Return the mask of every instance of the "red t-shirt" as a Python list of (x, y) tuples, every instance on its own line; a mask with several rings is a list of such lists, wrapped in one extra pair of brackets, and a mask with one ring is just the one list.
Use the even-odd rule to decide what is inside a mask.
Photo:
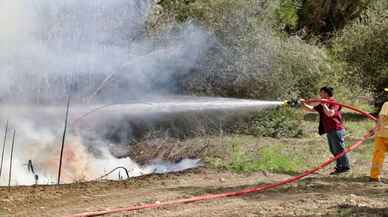
[[(328, 102), (328, 107), (329, 109), (333, 109), (335, 112), (334, 116), (330, 117), (328, 116), (324, 113), (324, 109), (322, 105), (315, 106), (314, 109), (319, 113), (320, 117), (320, 122), (322, 129), (323, 127), (324, 132), (320, 132), (320, 134), (329, 133), (333, 131), (335, 131), (345, 129), (343, 122), (341, 111), (342, 107), (338, 105), (330, 104)], [(333, 100), (329, 100), (335, 102), (334, 98)]]

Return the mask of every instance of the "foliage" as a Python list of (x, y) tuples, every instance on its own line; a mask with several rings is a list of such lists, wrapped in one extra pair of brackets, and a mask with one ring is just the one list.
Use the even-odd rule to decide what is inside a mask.
[[(187, 93), (193, 93), (205, 95), (213, 95), (243, 98), (280, 99), (295, 96), (311, 97), (316, 94), (321, 76), (330, 70), (327, 59), (325, 50), (320, 48), (309, 45), (297, 38), (284, 38), (276, 32), (271, 29), (271, 24), (266, 19), (269, 10), (267, 1), (258, 2), (251, 0), (238, 0), (234, 1), (220, 0), (211, 1), (197, 0), (188, 3), (180, 8), (179, 4), (173, 6), (172, 13), (178, 13), (177, 20), (183, 17), (197, 20), (215, 34), (218, 42), (210, 51), (203, 60), (200, 68), (192, 73), (183, 75), (179, 74), (176, 78), (180, 90)], [(277, 15), (285, 18), (293, 16), (287, 12), (279, 9)], [(189, 4), (190, 10), (184, 10)], [(284, 5), (290, 4), (284, 1)], [(168, 1), (163, 1), (165, 5)]]
[(369, 4), (370, 0), (343, 0), (339, 1), (335, 0), (308, 0), (304, 1), (302, 9), (300, 13), (301, 26), (307, 26), (314, 32), (319, 34), (321, 33), (334, 32), (343, 28), (348, 23), (359, 16), (368, 4)]
[(346, 71), (341, 72), (342, 77), (345, 82), (362, 87), (364, 90), (368, 90), (374, 93), (375, 98), (382, 100), (377, 100), (377, 104), (380, 104), (383, 99), (382, 95), (384, 87), (388, 86), (388, 39), (388, 3), (385, 1), (379, 1), (368, 9), (362, 19), (345, 28), (343, 32), (340, 33), (336, 39), (332, 50), (335, 57), (340, 60), (344, 61), (346, 65)]
[(349, 23), (360, 16), (360, 15), (371, 1), (369, 0), (343, 0), (339, 1), (335, 0), (276, 0), (271, 3), (275, 9), (269, 11), (276, 16), (273, 16), (275, 27), (290, 34), (296, 34), (301, 37), (312, 42), (316, 39), (323, 42), (328, 43), (334, 33), (344, 28)]
[(303, 0), (277, 0), (279, 1), (275, 1), (276, 6), (274, 12), (275, 17), (276, 19), (276, 23), (279, 27), (279, 29), (283, 29), (289, 32), (291, 32), (296, 31), (299, 27), (300, 17), (299, 12), (302, 8), (303, 4)]
[(280, 108), (258, 112), (248, 123), (249, 128), (247, 130), (247, 134), (258, 136), (277, 137), (298, 137), (302, 136), (303, 132), (301, 125), (303, 119), (303, 115), (299, 112), (292, 108), (280, 107)]
[[(327, 0), (260, 0), (237, 0), (233, 1), (225, 0), (187, 0), (183, 1), (171, 0), (163, 0), (159, 3), (164, 7), (164, 13), (173, 17), (179, 22), (197, 22), (213, 33), (217, 39), (216, 45), (207, 53), (193, 73), (176, 75), (178, 91), (190, 94), (223, 96), (228, 97), (270, 99), (283, 99), (298, 96), (308, 98), (316, 95), (320, 86), (325, 85), (330, 85), (335, 87), (338, 98), (343, 101), (348, 101), (357, 95), (365, 95), (372, 91), (377, 99), (380, 89), (387, 84), (387, 46), (386, 1), (380, 0), (345, 0), (341, 1)], [(335, 38), (333, 47), (329, 39), (337, 32), (344, 28), (343, 32)], [(313, 40), (310, 35), (318, 35), (318, 42)], [(368, 10), (364, 12), (371, 2), (376, 2)], [(323, 36), (326, 40), (324, 44), (319, 44)], [(333, 51), (329, 56), (327, 50)]]

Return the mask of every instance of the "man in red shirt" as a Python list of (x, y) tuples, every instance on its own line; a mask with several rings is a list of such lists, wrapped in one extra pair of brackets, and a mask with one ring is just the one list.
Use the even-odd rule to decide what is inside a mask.
[[(319, 127), (319, 135), (327, 134), (328, 143), (331, 153), (335, 156), (340, 153), (344, 151), (345, 147), (344, 139), (345, 135), (345, 128), (343, 122), (341, 111), (342, 107), (341, 106), (328, 103), (310, 104), (303, 102), (303, 106), (306, 110), (310, 111), (314, 111), (319, 113), (320, 120)], [(335, 170), (330, 174), (337, 174), (349, 171), (350, 169), (350, 165), (348, 156), (346, 154), (337, 160)], [(334, 93), (334, 89), (330, 87), (325, 86), (320, 89), (320, 98), (329, 101), (335, 102)]]

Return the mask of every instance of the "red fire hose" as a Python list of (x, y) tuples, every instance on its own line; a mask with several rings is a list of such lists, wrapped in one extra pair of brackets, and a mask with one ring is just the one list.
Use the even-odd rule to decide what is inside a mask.
[[(180, 204), (212, 200), (229, 197), (241, 196), (246, 194), (258, 192), (262, 192), (266, 190), (272, 189), (288, 184), (293, 183), (302, 179), (307, 176), (311, 175), (324, 168), (341, 157), (357, 148), (362, 144), (368, 139), (374, 135), (370, 130), (363, 138), (346, 149), (341, 153), (331, 158), (315, 168), (308, 170), (301, 174), (272, 184), (261, 185), (251, 188), (236, 192), (229, 192), (218, 194), (212, 194), (200, 196), (196, 196), (191, 198), (185, 199), (181, 199), (157, 203), (126, 207), (126, 208), (107, 209), (105, 210), (93, 212), (88, 212), (65, 216), (68, 217), (82, 217), (101, 216), (101, 215), (132, 211), (170, 206)], [(351, 106), (328, 100), (315, 99), (306, 101), (308, 103), (315, 103), (313, 102), (332, 104), (339, 105), (359, 113), (367, 117), (372, 120), (376, 121), (375, 117), (368, 113)]]

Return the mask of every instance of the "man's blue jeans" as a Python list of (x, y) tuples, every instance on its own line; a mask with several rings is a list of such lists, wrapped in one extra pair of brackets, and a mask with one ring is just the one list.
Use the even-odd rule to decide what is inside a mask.
[[(345, 145), (344, 140), (345, 134), (345, 130), (340, 130), (334, 131), (327, 133), (327, 136), (330, 150), (333, 155), (335, 156), (345, 150)], [(339, 158), (336, 162), (336, 169), (339, 170), (345, 170), (350, 169), (350, 165), (348, 156), (345, 154), (343, 157)]]

